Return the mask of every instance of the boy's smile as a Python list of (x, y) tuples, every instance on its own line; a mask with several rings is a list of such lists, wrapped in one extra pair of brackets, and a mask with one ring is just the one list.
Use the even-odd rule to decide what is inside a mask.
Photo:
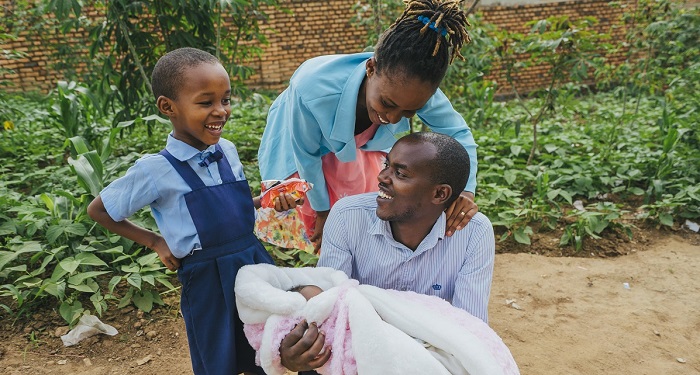
[(170, 119), (173, 125), (173, 136), (178, 139), (200, 150), (204, 150), (209, 146), (219, 142), (225, 124), (231, 114), (230, 101), (231, 90), (229, 76), (224, 68), (219, 64), (202, 63), (196, 66), (187, 69), (182, 75), (183, 82), (176, 100), (160, 97), (170, 102), (169, 111), (164, 112)]

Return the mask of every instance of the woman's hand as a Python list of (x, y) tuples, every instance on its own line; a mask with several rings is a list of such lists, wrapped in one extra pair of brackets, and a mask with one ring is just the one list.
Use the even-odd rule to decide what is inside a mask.
[(324, 333), (320, 331), (314, 323), (310, 325), (304, 320), (295, 326), (295, 328), (281, 341), (280, 348), (280, 352), (281, 364), (287, 369), (295, 372), (312, 370), (322, 366), (329, 360), (331, 353), (330, 348), (323, 349), (325, 337)]
[(298, 205), (302, 205), (304, 201), (303, 202), (303, 198), (296, 200), (294, 198), (290, 193), (285, 193), (274, 199), (274, 207), (276, 211), (281, 212), (289, 210), (294, 208)]
[(329, 211), (317, 211), (316, 214), (317, 215), (315, 225), (314, 231), (313, 235), (309, 239), (314, 245), (314, 250), (315, 254), (319, 254), (321, 249), (322, 241), (323, 229), (329, 213)]
[(451, 205), (446, 211), (446, 236), (450, 236), (457, 230), (463, 229), (471, 219), (478, 211), (478, 207), (474, 200), (474, 194), (470, 192), (462, 192), (460, 195)]

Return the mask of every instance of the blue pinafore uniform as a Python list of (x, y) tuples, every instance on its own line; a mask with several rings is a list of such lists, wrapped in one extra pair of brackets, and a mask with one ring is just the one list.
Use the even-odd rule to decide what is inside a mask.
[[(273, 264), (273, 260), (254, 234), (254, 208), (249, 186), (246, 180), (237, 181), (225, 156), (216, 162), (223, 183), (213, 186), (206, 186), (186, 161), (179, 161), (165, 149), (159, 153), (168, 160), (193, 191), (185, 194), (186, 203), (199, 237), (202, 249), (195, 251), (181, 260), (178, 278), (182, 285), (181, 308), (185, 322), (194, 373), (200, 375), (236, 374), (247, 371), (264, 374), (263, 370), (254, 364), (255, 352), (243, 334), (243, 325), (239, 318), (235, 303), (234, 284), (238, 270), (244, 265), (262, 263)], [(217, 144), (215, 149), (223, 154), (221, 147)]]

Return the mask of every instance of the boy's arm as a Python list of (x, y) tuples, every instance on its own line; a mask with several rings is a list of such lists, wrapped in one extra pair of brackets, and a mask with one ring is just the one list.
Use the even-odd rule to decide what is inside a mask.
[(163, 237), (154, 232), (138, 226), (127, 220), (123, 220), (118, 222), (113, 220), (108, 213), (100, 196), (97, 196), (89, 205), (87, 211), (88, 215), (96, 222), (112, 232), (149, 248), (156, 252), (163, 263), (169, 270), (176, 271), (180, 265), (180, 260), (173, 255), (166, 242)]

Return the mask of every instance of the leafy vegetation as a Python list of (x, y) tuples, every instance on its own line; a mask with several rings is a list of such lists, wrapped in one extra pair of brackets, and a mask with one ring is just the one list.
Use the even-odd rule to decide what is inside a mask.
[[(479, 149), (478, 200), (480, 210), (491, 218), (501, 240), (529, 244), (532, 236), (545, 231), (560, 237), (560, 245), (577, 250), (609, 232), (629, 236), (633, 226), (642, 223), (674, 228), (686, 220), (700, 220), (700, 106), (696, 92), (700, 89), (700, 17), (697, 10), (658, 6), (658, 1), (649, 4), (656, 13), (632, 13), (622, 21), (636, 20), (630, 29), (630, 59), (620, 66), (605, 65), (597, 50), (579, 38), (587, 26), (562, 18), (534, 21), (531, 34), (516, 36), (501, 33), (473, 16), (474, 52), (468, 60), (455, 65), (443, 84), (455, 106), (472, 125)], [(74, 324), (84, 312), (103, 313), (108, 307), (132, 304), (145, 311), (162, 302), (161, 295), (177, 289), (169, 272), (154, 253), (103, 229), (86, 216), (86, 206), (103, 187), (119, 176), (142, 155), (160, 150), (170, 129), (168, 122), (148, 113), (123, 119), (123, 107), (92, 83), (60, 82), (49, 96), (23, 97), (0, 92), (0, 120), (13, 125), (0, 128), (0, 205), (0, 312), (16, 318), (27, 314), (38, 304), (54, 305), (67, 322)], [(236, 103), (223, 136), (236, 144), (254, 193), (260, 190), (256, 156), (271, 96), (254, 94)], [(513, 63), (511, 51), (527, 51), (529, 56), (522, 64), (547, 63), (557, 83), (525, 99), (495, 102), (496, 85), (483, 77), (493, 66)], [(315, 264), (315, 256), (296, 250), (290, 251), (268, 247), (280, 265), (293, 266)], [(151, 229), (157, 228), (147, 207), (132, 218), (138, 224)], [(598, 94), (566, 82), (581, 82), (596, 76)], [(522, 124), (537, 124), (530, 129)], [(636, 40), (642, 34), (646, 42)]]

